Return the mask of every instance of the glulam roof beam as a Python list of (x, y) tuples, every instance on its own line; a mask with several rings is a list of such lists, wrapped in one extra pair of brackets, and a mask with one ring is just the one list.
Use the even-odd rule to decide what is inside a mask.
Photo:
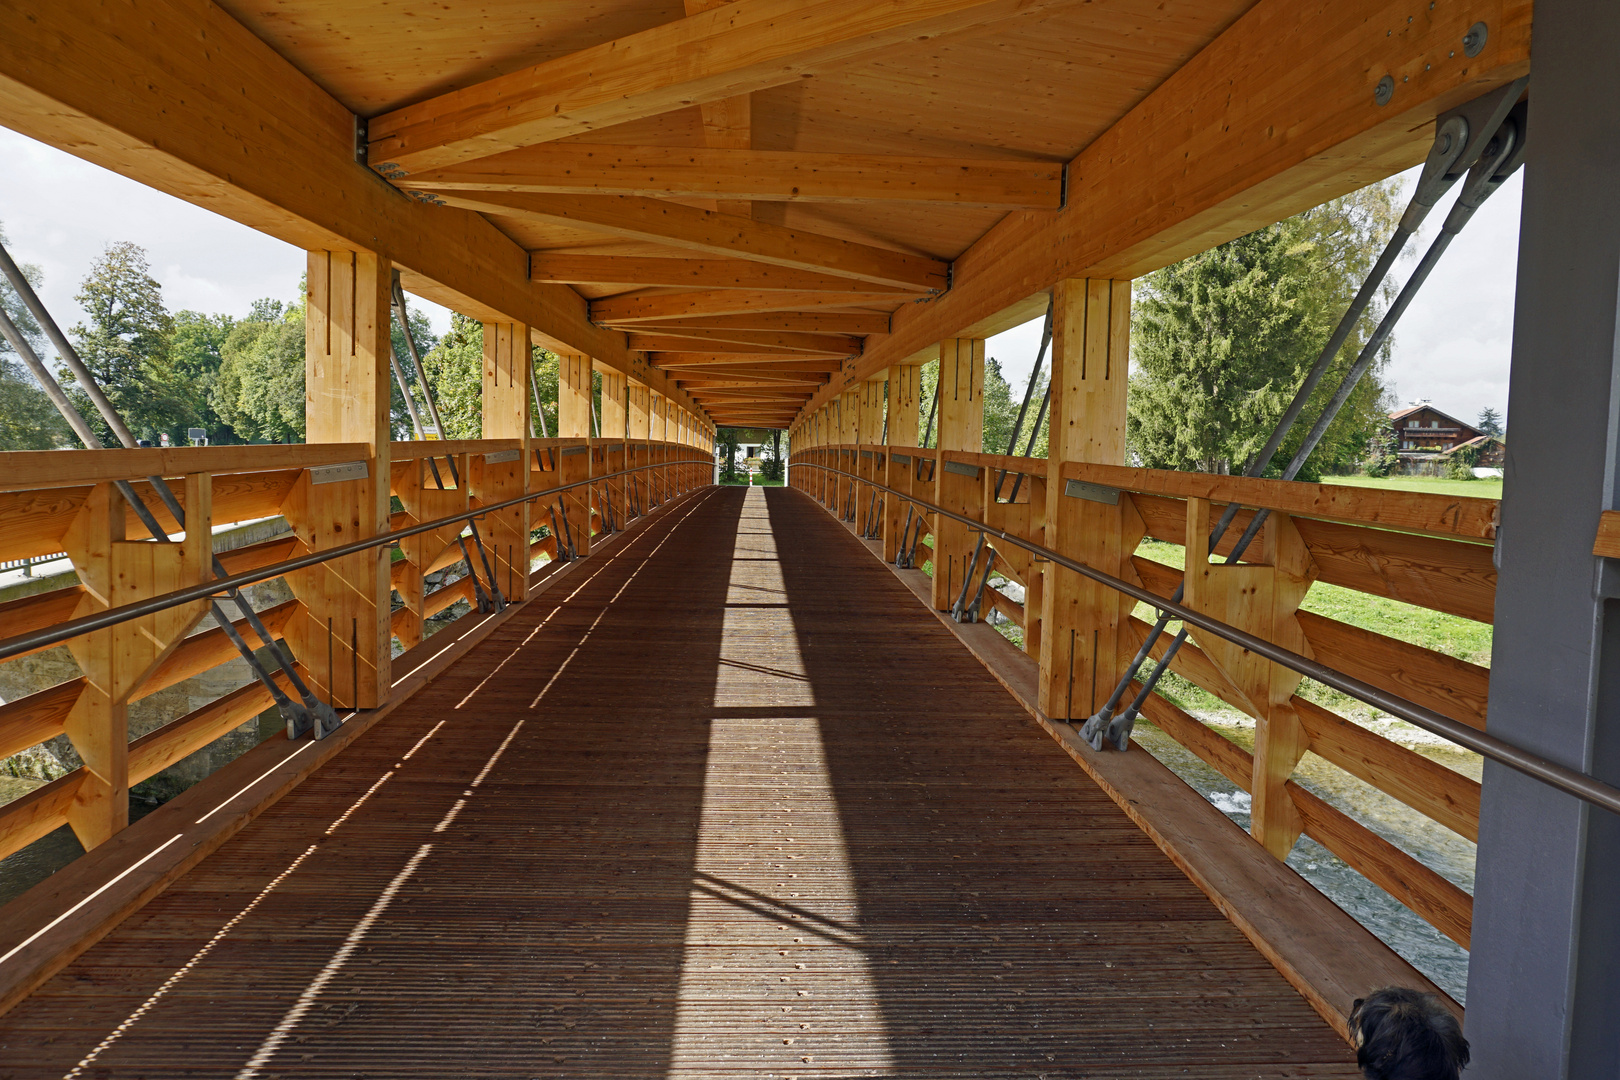
[(662, 332), (678, 328), (701, 329), (742, 329), (866, 335), (888, 333), (891, 316), (885, 312), (781, 312), (715, 316), (696, 316), (688, 318), (626, 323), (646, 332)]
[(696, 368), (722, 370), (740, 367), (755, 368), (772, 373), (832, 373), (841, 370), (841, 359), (813, 359), (798, 355), (764, 354), (752, 354), (746, 353), (717, 355), (705, 353), (664, 351), (649, 354), (649, 361), (678, 374), (686, 369)]
[(609, 236), (655, 243), (706, 254), (727, 256), (882, 285), (932, 292), (944, 291), (949, 267), (938, 260), (709, 210), (653, 199), (625, 196), (583, 195), (534, 195), (504, 192), (447, 192), (441, 198), (448, 205), (526, 221), (588, 229)]
[[(856, 338), (847, 339), (848, 345), (841, 344), (831, 347), (819, 341), (815, 342), (787, 336), (762, 334), (745, 341), (634, 333), (629, 335), (629, 348), (651, 352), (701, 349), (708, 353), (721, 354), (729, 352), (749, 354), (774, 354), (787, 357), (810, 356), (821, 358), (846, 358), (860, 353), (861, 341)], [(774, 337), (780, 340), (774, 344), (757, 339)], [(732, 336), (743, 336), (746, 332), (731, 332)]]
[[(1532, 0), (1484, 0), (1476, 4), (1412, 4), (1404, 0), (1337, 0), (1332, 4), (1260, 0), (1088, 146), (1069, 165), (1068, 199), (1063, 210), (1010, 212), (953, 262), (951, 291), (925, 304), (905, 304), (895, 313), (892, 330), (806, 405), (810, 413), (856, 384), (1020, 303), (1060, 279), (1080, 277), (1132, 279), (1421, 163), (1431, 146), (1436, 116), (1529, 73)], [(1482, 20), (1489, 34), (1477, 56), (1468, 56), (1462, 39)], [(1386, 105), (1377, 104), (1375, 89), (1387, 74), (1396, 88)]]
[(918, 296), (921, 291), (860, 282), (850, 279), (735, 258), (673, 258), (583, 255), (538, 250), (530, 254), (530, 279), (547, 283), (685, 287), (695, 289), (778, 290), (835, 292), (839, 293), (868, 292), (879, 298)]
[(729, 3), (374, 117), (368, 122), (369, 161), (387, 176), (421, 172), (785, 84), (833, 70), (896, 45), (964, 31), (1052, 7), (1065, 0), (909, 0), (905, 3), (874, 3), (869, 0), (735, 0)]
[(590, 305), (590, 317), (601, 324), (639, 322), (754, 312), (783, 312), (814, 308), (850, 308), (873, 302), (873, 298), (867, 295), (818, 292), (749, 291), (737, 289), (722, 289), (713, 291), (617, 295), (592, 301)]
[(645, 332), (688, 341), (691, 348), (707, 347), (708, 343), (722, 343), (728, 345), (790, 349), (810, 353), (851, 355), (860, 351), (863, 343), (861, 338), (849, 335), (803, 333), (788, 331), (670, 327), (646, 328)]
[(843, 203), (894, 201), (938, 203), (997, 209), (1057, 209), (1062, 203), (1063, 164), (1040, 162), (728, 149), (571, 143), (528, 147), (472, 162), (418, 173), (393, 181), (405, 190), (550, 194), (597, 194), (671, 198), (704, 198)]

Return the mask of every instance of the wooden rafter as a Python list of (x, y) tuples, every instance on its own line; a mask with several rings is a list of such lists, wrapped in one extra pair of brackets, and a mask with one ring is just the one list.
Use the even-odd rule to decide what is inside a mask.
[(807, 333), (787, 331), (673, 327), (658, 326), (638, 331), (687, 340), (693, 349), (712, 343), (750, 347), (757, 346), (788, 349), (819, 354), (834, 353), (852, 355), (861, 351), (863, 340), (859, 337), (848, 335)]
[(906, 3), (873, 3), (868, 0), (737, 0), (731, 3), (371, 118), (369, 125), (369, 161), (385, 174), (418, 172), (796, 81), (900, 43), (957, 32), (1050, 7), (1061, 0), (912, 0)]
[(755, 292), (737, 289), (721, 289), (716, 291), (622, 295), (593, 300), (590, 305), (591, 319), (599, 323), (621, 323), (701, 316), (739, 314), (750, 312), (778, 312), (820, 308), (849, 308), (873, 302), (873, 298), (866, 295), (823, 292)]
[(688, 318), (625, 323), (645, 332), (664, 332), (676, 328), (699, 329), (740, 329), (866, 335), (888, 333), (890, 313), (824, 312), (786, 312), (720, 316), (696, 316)]
[(648, 352), (649, 361), (656, 366), (674, 371), (696, 368), (734, 369), (740, 366), (778, 372), (815, 372), (828, 373), (840, 370), (842, 358), (818, 359), (795, 354), (765, 353), (714, 354), (687, 351), (677, 352)]
[(841, 293), (870, 292), (869, 303), (882, 298), (920, 295), (919, 290), (857, 282), (851, 279), (734, 258), (689, 259), (624, 256), (581, 255), (537, 250), (530, 257), (531, 281), (559, 284), (610, 284), (683, 287), (709, 289), (816, 291)]
[(729, 256), (885, 285), (935, 292), (945, 289), (948, 266), (938, 260), (722, 213), (658, 200), (627, 196), (579, 195), (536, 195), (502, 192), (448, 192), (442, 197), (446, 204), (487, 213), (550, 224), (564, 224), (612, 235), (716, 255)]
[(707, 198), (818, 202), (914, 201), (1005, 209), (1056, 209), (1061, 205), (1063, 168), (1061, 163), (653, 146), (649, 147), (574, 143), (528, 147), (473, 162), (417, 173), (395, 182), (401, 188), (428, 191), (622, 195), (664, 198)]

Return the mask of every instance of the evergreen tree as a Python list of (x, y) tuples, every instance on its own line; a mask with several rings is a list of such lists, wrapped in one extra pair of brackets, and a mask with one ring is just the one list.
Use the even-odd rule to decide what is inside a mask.
[(1483, 434), (1499, 438), (1503, 436), (1504, 431), (1500, 413), (1492, 407), (1486, 406), (1479, 414), (1476, 426)]
[[(163, 304), (160, 284), (149, 275), (150, 266), (144, 250), (128, 241), (109, 245), (84, 280), (76, 296), (88, 319), (72, 328), (74, 345), (88, 370), (136, 438), (157, 442), (160, 434), (167, 433), (177, 444), (183, 444), (185, 429), (196, 419), (185, 382), (173, 368), (170, 349), (175, 323)], [(112, 432), (68, 370), (58, 373), (78, 408), (108, 445), (117, 445)]]
[[(1134, 309), (1128, 442), (1133, 455), (1147, 466), (1215, 472), (1240, 471), (1263, 444), (1376, 257), (1398, 215), (1393, 184), (1379, 184), (1230, 242), (1151, 274), (1139, 284)], [(1378, 371), (1390, 353), (1386, 342), (1370, 374), (1360, 382), (1300, 476), (1311, 479), (1327, 468), (1348, 468), (1361, 458), (1381, 418)], [(1354, 361), (1394, 290), (1388, 283), (1351, 335), (1271, 465), (1275, 475), (1298, 448), (1341, 376)]]
[[(1012, 390), (1002, 373), (999, 361), (988, 356), (985, 361), (983, 399), (983, 452), (1000, 454), (1005, 452), (1022, 397), (1014, 400)], [(921, 366), (919, 382), (919, 414), (917, 431), (919, 440), (926, 439), (921, 445), (934, 448), (938, 445), (939, 415), (935, 399), (939, 378), (939, 361), (933, 361)], [(1025, 420), (1025, 430), (1020, 439), (1020, 450), (1028, 435), (1028, 428), (1033, 422), (1033, 413), (1038, 404), (1038, 389), (1036, 402), (1031, 406), (1031, 415)], [(931, 428), (929, 424), (931, 408), (933, 412)]]
[[(35, 378), (4, 338), (0, 336), (0, 450), (42, 450), (78, 444), (66, 422), (48, 399)], [(43, 360), (45, 343), (41, 330), (9, 282), (0, 279), (0, 305), (38, 356)], [(43, 283), (43, 274), (37, 266), (24, 264), (20, 268), (26, 280), (37, 290)], [(0, 243), (6, 242), (4, 231), (0, 228)]]

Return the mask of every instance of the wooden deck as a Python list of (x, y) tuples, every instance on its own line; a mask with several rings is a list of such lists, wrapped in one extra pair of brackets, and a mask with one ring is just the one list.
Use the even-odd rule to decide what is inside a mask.
[(0, 1021), (0, 1077), (583, 1077), (748, 1076), (1357, 1077), (1346, 1047), (1308, 1005), (862, 544), (796, 490), (707, 489), (508, 621), (481, 646)]

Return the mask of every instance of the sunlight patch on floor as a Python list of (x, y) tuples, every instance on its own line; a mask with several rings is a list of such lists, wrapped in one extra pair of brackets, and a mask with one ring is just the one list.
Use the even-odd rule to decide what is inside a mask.
[[(856, 890), (816, 717), (781, 715), (793, 706), (815, 704), (784, 598), (765, 608), (756, 595), (783, 587), (761, 495), (751, 490), (738, 534), (730, 603), (728, 608), (711, 730), (669, 1076), (693, 1077), (734, 1070), (758, 1077), (877, 1076), (893, 1069), (879, 999), (865, 956)], [(735, 716), (754, 703), (766, 719)]]

